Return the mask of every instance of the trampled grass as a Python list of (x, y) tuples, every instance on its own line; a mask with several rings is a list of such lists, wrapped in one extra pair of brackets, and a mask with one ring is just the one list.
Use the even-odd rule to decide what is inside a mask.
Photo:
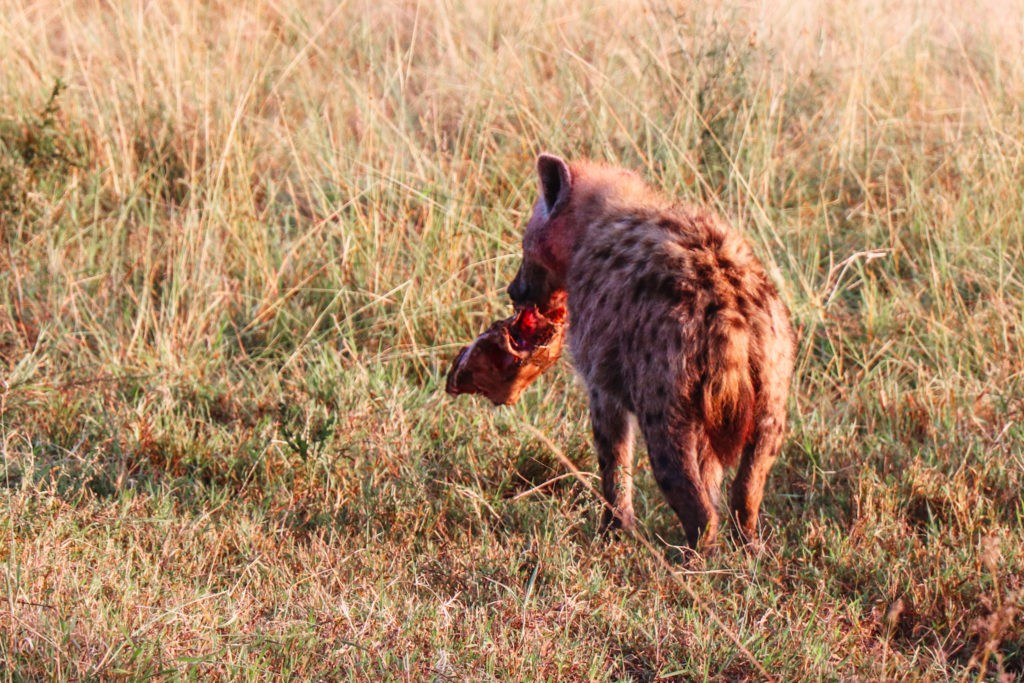
[[(0, 448), (2, 452), (0, 667), (8, 680), (211, 679), (250, 680), (748, 680), (891, 679), (1014, 680), (1024, 674), (1024, 96), (1024, 7), (1003, 1), (966, 11), (953, 3), (708, 3), (378, 2), (113, 3), (0, 3)], [(520, 232), (535, 191), (532, 159), (543, 150), (631, 165), (680, 199), (712, 205), (748, 233), (792, 308), (801, 339), (788, 442), (768, 484), (763, 550), (751, 554), (730, 544), (706, 561), (680, 562), (681, 533), (640, 456), (638, 515), (656, 554), (636, 540), (595, 541), (600, 504), (553, 450), (593, 473), (583, 393), (563, 361), (510, 410), (443, 394), (443, 377), (454, 351), (509, 308), (503, 289), (517, 266)]]

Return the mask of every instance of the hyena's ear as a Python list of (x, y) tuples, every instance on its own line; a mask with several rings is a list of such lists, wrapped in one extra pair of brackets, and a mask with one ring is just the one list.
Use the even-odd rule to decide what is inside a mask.
[(568, 204), (572, 181), (571, 173), (568, 166), (564, 160), (556, 156), (548, 154), (542, 154), (538, 157), (537, 164), (541, 192), (547, 217), (551, 218)]

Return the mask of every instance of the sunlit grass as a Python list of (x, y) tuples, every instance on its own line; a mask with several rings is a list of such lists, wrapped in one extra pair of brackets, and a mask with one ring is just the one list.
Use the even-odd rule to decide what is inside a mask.
[[(967, 12), (953, 3), (801, 2), (756, 7), (725, 1), (673, 9), (658, 3), (375, 2), (198, 4), (6, 3), (0, 12), (0, 444), (2, 451), (0, 667), (9, 680), (142, 678), (492, 680), (758, 680), (764, 669), (779, 679), (1014, 679), (1024, 672), (1024, 360), (1024, 39), (1023, 8), (998, 1)], [(642, 462), (637, 496), (642, 531), (671, 565), (636, 542), (594, 540), (601, 505), (564, 468), (547, 439), (587, 472), (594, 472), (583, 393), (563, 362), (509, 410), (443, 394), (443, 377), (454, 351), (509, 308), (503, 289), (517, 267), (519, 236), (534, 195), (533, 157), (544, 150), (627, 164), (682, 201), (711, 205), (748, 233), (794, 313), (801, 339), (788, 445), (768, 484), (763, 551), (752, 555), (730, 545), (705, 562), (680, 563), (681, 532)]]

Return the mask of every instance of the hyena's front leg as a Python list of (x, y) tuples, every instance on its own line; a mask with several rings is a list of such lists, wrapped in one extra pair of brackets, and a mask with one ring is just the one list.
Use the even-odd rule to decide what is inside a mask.
[[(694, 421), (674, 420), (670, 430), (664, 413), (649, 413), (642, 418), (642, 427), (651, 462), (653, 474), (667, 501), (679, 518), (685, 530), (690, 547), (695, 549), (713, 547), (717, 534), (718, 516), (698, 459), (702, 435), (700, 422)], [(712, 480), (716, 479), (715, 474), (709, 472)]]
[(750, 542), (757, 540), (757, 521), (765, 484), (769, 472), (784, 442), (785, 422), (784, 415), (780, 417), (762, 419), (756, 427), (753, 442), (744, 449), (743, 455), (731, 488), (731, 509), (734, 523), (743, 541)]
[(633, 508), (633, 464), (634, 418), (623, 406), (610, 396), (595, 391), (591, 393), (590, 408), (591, 422), (601, 478), (603, 495), (608, 504), (604, 511), (601, 528), (605, 530), (619, 528), (630, 531), (635, 528), (635, 516)]

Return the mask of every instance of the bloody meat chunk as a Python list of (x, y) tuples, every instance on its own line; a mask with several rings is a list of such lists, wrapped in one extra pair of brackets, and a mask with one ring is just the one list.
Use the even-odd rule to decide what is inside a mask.
[(512, 317), (495, 322), (470, 345), (462, 349), (454, 360), (447, 378), (446, 392), (454, 396), (474, 393), (484, 395), (496, 405), (513, 405), (526, 388), (559, 358), (564, 344), (566, 325), (564, 308), (557, 308), (542, 315), (534, 305), (519, 309)]

